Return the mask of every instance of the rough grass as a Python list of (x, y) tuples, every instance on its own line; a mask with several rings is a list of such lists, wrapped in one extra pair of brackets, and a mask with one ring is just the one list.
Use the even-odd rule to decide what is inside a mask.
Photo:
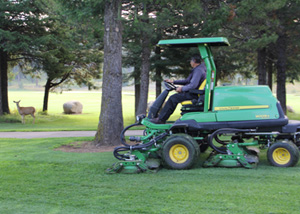
[(92, 140), (89, 138), (83, 138), (63, 139), (54, 138), (50, 139), (33, 139), (29, 141), (20, 139), (2, 139), (0, 143), (0, 211), (7, 214), (30, 213), (84, 213), (180, 213), (273, 213), (282, 214), (299, 213), (300, 205), (299, 190), (300, 164), (292, 168), (278, 168), (270, 166), (266, 160), (264, 151), (261, 155), (258, 169), (250, 169), (238, 168), (234, 169), (220, 168), (202, 168), (201, 165), (209, 153), (204, 153), (195, 169), (182, 171), (161, 169), (157, 174), (142, 174), (128, 175), (120, 174), (108, 175), (103, 172), (116, 161), (111, 152), (97, 153), (66, 153), (53, 150), (58, 146), (76, 141)]

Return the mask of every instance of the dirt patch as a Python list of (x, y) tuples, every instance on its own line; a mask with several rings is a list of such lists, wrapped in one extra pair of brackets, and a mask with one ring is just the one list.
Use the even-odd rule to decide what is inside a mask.
[(58, 148), (55, 149), (55, 151), (71, 152), (82, 153), (87, 153), (106, 152), (112, 152), (116, 146), (97, 146), (91, 141), (77, 141), (79, 142), (74, 142), (67, 145), (63, 145)]

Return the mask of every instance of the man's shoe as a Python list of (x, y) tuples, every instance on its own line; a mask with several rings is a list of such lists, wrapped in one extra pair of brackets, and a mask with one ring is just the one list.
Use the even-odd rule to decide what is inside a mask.
[(157, 117), (157, 118), (150, 119), (150, 122), (157, 124), (164, 124), (165, 122), (161, 120)]

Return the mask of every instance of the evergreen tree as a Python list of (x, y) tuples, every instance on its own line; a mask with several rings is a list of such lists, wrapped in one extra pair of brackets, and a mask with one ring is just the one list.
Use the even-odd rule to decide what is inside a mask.
[(286, 109), (286, 91), (285, 87), (287, 71), (287, 65), (289, 56), (287, 54), (289, 47), (292, 47), (299, 35), (298, 23), (295, 22), (296, 18), (299, 17), (298, 12), (300, 8), (300, 2), (291, 0), (261, 1), (246, 0), (242, 1), (231, 1), (235, 3), (234, 10), (235, 16), (232, 23), (231, 29), (232, 35), (238, 35), (236, 42), (242, 47), (257, 53), (257, 67), (259, 84), (267, 84), (267, 69), (270, 74), (268, 75), (269, 79), (269, 85), (271, 85), (271, 79), (273, 63), (272, 62), (276, 63), (277, 73), (277, 97), (281, 104), (285, 113)]
[[(249, 76), (254, 68), (258, 77), (259, 84), (267, 84), (272, 88), (272, 74), (275, 67), (277, 70), (277, 96), (285, 112), (286, 106), (285, 89), (286, 75), (293, 79), (297, 79), (296, 68), (300, 65), (297, 63), (292, 66), (288, 63), (297, 56), (295, 46), (298, 42), (299, 32), (299, 26), (297, 20), (299, 16), (297, 11), (299, 11), (299, 1), (293, 0), (270, 0), (266, 1), (252, 0), (233, 0), (229, 1), (217, 1), (213, 10), (205, 10), (208, 14), (208, 18), (204, 29), (211, 32), (214, 28), (216, 32), (221, 33), (229, 38), (232, 45), (230, 50), (226, 52), (231, 62), (230, 71), (235, 71), (238, 64), (239, 72), (246, 71), (245, 75)], [(290, 51), (295, 54), (289, 56)], [(286, 69), (293, 68), (290, 70)]]
[[(51, 34), (40, 51), (37, 60), (41, 67), (47, 75), (47, 81), (45, 85), (45, 89), (43, 107), (43, 111), (48, 111), (48, 100), (50, 90), (64, 83), (64, 85), (68, 84), (87, 85), (90, 89), (94, 88), (93, 81), (94, 78), (99, 78), (100, 74), (100, 62), (102, 62), (102, 54), (99, 48), (99, 43), (101, 35), (99, 31), (100, 26), (98, 27), (95, 25), (99, 19), (94, 16), (94, 1), (77, 1), (76, 8), (68, 1), (57, 1), (53, 10), (48, 10), (48, 14), (55, 17), (53, 26), (51, 30)], [(95, 17), (89, 22), (90, 17)]]
[(7, 84), (8, 80), (8, 65), (9, 61), (20, 59), (20, 56), (27, 59), (31, 59), (42, 45), (44, 40), (50, 33), (47, 29), (51, 28), (51, 19), (47, 16), (46, 7), (50, 0), (44, 1), (43, 0), (37, 1), (16, 0), (14, 1), (1, 1), (0, 4), (0, 116), (4, 113), (9, 113)]
[[(300, 30), (298, 21), (299, 21), (300, 2), (296, 0), (286, 0), (285, 1), (275, 2), (279, 5), (273, 12), (272, 16), (275, 20), (274, 29), (278, 37), (276, 41), (276, 52), (277, 64), (276, 62), (277, 70), (277, 97), (281, 104), (285, 113), (286, 111), (286, 88), (285, 84), (287, 79), (285, 78), (289, 75), (292, 80), (298, 78), (299, 72), (296, 76), (290, 75), (299, 70), (300, 64), (298, 58), (299, 53), (299, 49), (294, 47), (299, 47), (299, 42)], [(292, 62), (296, 62), (293, 64), (288, 64)], [(287, 54), (292, 53), (294, 54)]]

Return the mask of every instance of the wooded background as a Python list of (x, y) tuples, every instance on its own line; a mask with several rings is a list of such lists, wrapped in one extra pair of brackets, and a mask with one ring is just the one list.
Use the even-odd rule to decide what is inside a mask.
[[(193, 0), (189, 1), (171, 0), (136, 0), (132, 1), (122, 0), (0, 0), (0, 115), (9, 114), (8, 97), (8, 82), (13, 67), (17, 65), (21, 67), (23, 72), (34, 77), (46, 75), (43, 111), (47, 111), (49, 91), (62, 84), (74, 84), (87, 86), (91, 89), (95, 87), (94, 79), (99, 78), (103, 80), (101, 112), (98, 129), (95, 139), (95, 143), (108, 144), (119, 141), (119, 134), (123, 126), (123, 118), (121, 104), (122, 81), (127, 82), (133, 80), (135, 89), (135, 106), (137, 115), (146, 111), (149, 84), (149, 80), (156, 82), (156, 95), (160, 95), (162, 79), (166, 77), (176, 77), (187, 75), (190, 69), (187, 59), (198, 50), (192, 49), (184, 49), (180, 50), (168, 49), (163, 50), (156, 45), (159, 40), (166, 39), (222, 36), (228, 38), (231, 46), (226, 48), (217, 48), (213, 50), (219, 79), (231, 79), (234, 75), (239, 74), (246, 78), (258, 77), (258, 84), (267, 85), (272, 89), (274, 81), (277, 85), (276, 96), (286, 112), (286, 82), (292, 82), (299, 79), (299, 68), (300, 0)], [(122, 76), (122, 67), (134, 67), (133, 72)]]

